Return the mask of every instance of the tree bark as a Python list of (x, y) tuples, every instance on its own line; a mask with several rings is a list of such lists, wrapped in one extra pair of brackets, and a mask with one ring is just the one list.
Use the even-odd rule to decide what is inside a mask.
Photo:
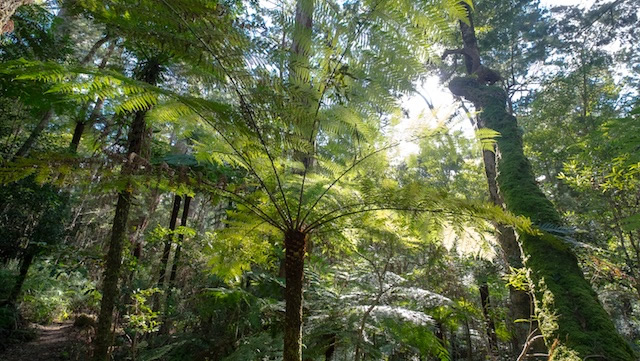
[[(521, 250), (514, 229), (499, 223), (494, 223), (497, 233), (497, 240), (502, 252), (503, 257), (507, 267), (520, 268), (524, 267), (523, 263)], [(526, 291), (509, 286), (509, 297), (510, 301), (509, 314), (512, 321), (519, 320), (528, 320), (532, 319), (533, 311), (529, 295)], [(496, 162), (496, 150), (483, 150), (483, 157), (485, 172), (487, 178), (490, 200), (496, 205), (505, 208), (504, 201), (500, 195), (496, 179), (497, 175)], [(521, 350), (527, 340), (531, 327), (531, 323), (521, 322), (512, 322), (512, 342), (515, 352)], [(485, 127), (480, 118), (477, 123), (479, 128)]]
[[(94, 348), (93, 361), (107, 361), (110, 341), (112, 314), (119, 293), (118, 287), (122, 258), (122, 250), (127, 232), (127, 226), (133, 195), (134, 184), (129, 179), (123, 190), (119, 192), (115, 213), (103, 279), (101, 308), (99, 313), (94, 342)], [(138, 168), (138, 158), (146, 146), (146, 139), (148, 132), (145, 119), (146, 111), (139, 111), (135, 115), (129, 134), (127, 158), (127, 162), (123, 167), (122, 174), (126, 179), (135, 174)]]
[[(288, 229), (284, 234), (285, 257), (285, 279), (286, 283), (285, 294), (285, 317), (284, 338), (283, 361), (302, 361), (302, 315), (304, 260), (308, 238), (308, 234), (301, 232), (296, 224), (293, 229)], [(298, 88), (296, 92), (291, 94), (298, 96), (299, 105), (307, 109), (311, 103), (309, 97), (311, 86), (309, 75), (309, 68), (311, 52), (311, 43), (313, 32), (313, 20), (314, 0), (296, 0), (295, 18), (292, 39), (291, 57), (289, 63), (289, 81), (294, 87)], [(293, 158), (302, 161), (305, 167), (305, 174), (312, 165), (313, 154), (301, 154), (297, 151)], [(300, 211), (299, 206), (296, 221), (297, 223)], [(298, 119), (302, 121), (307, 119)]]
[(465, 336), (467, 346), (466, 351), (466, 355), (467, 361), (473, 361), (473, 345), (472, 341), (471, 332), (468, 319), (466, 315), (464, 321)]
[(302, 361), (302, 315), (304, 260), (308, 235), (297, 230), (289, 230), (285, 235), (284, 241), (286, 262), (285, 265), (285, 278), (286, 282), (285, 295), (285, 300), (286, 308), (285, 313), (284, 346), (283, 361)]

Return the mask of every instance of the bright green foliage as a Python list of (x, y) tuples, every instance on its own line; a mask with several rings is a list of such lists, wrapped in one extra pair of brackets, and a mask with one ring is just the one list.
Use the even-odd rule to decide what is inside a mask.
[(128, 313), (125, 317), (127, 323), (127, 327), (130, 328), (133, 333), (142, 334), (154, 332), (159, 330), (158, 314), (152, 310), (149, 301), (154, 294), (162, 292), (162, 291), (156, 288), (151, 289), (137, 290), (132, 293), (133, 300)]
[[(16, 259), (21, 258), (29, 242), (44, 252), (28, 275), (20, 307), (29, 318), (45, 322), (71, 313), (96, 311), (104, 247), (113, 217), (113, 193), (136, 188), (126, 233), (113, 358), (144, 360), (277, 360), (283, 353), (285, 326), (283, 234), (293, 229), (308, 235), (304, 269), (303, 338), (304, 360), (402, 359), (423, 358), (445, 360), (491, 357), (486, 350), (486, 325), (478, 294), (478, 282), (488, 283), (496, 329), (505, 359), (513, 360), (520, 350), (510, 349), (505, 282), (495, 275), (501, 266), (485, 266), (492, 247), (487, 229), (493, 221), (515, 226), (523, 235), (535, 281), (545, 278), (544, 287), (534, 286), (541, 296), (545, 333), (612, 340), (601, 344), (608, 349), (618, 339), (584, 279), (565, 241), (579, 244), (568, 231), (562, 239), (532, 231), (531, 221), (544, 229), (559, 229), (560, 216), (538, 188), (531, 167), (523, 156), (520, 132), (503, 110), (488, 103), (483, 115), (497, 120), (472, 139), (441, 129), (412, 134), (421, 151), (397, 166), (388, 153), (403, 144), (389, 141), (389, 124), (401, 119), (401, 99), (426, 77), (425, 65), (438, 64), (442, 43), (453, 43), (452, 28), (466, 20), (466, 5), (488, 15), (477, 22), (480, 42), (499, 43), (490, 53), (509, 77), (506, 81), (509, 97), (518, 92), (531, 67), (544, 54), (542, 34), (551, 21), (531, 2), (368, 0), (338, 3), (329, 1), (73, 0), (23, 8), (15, 17), (16, 32), (0, 36), (0, 147), (4, 160), (0, 173), (3, 233), (0, 258), (9, 262), (0, 277), (12, 283)], [(590, 136), (580, 139), (585, 150), (591, 145), (598, 162), (585, 162), (592, 152), (575, 153), (564, 174), (580, 192), (596, 199), (601, 189), (584, 189), (596, 179), (607, 195), (635, 192), (637, 139), (625, 132), (636, 119), (627, 112), (590, 125)], [(570, 113), (580, 74), (572, 74), (552, 93), (552, 81), (543, 84), (546, 90), (529, 105), (543, 116)], [(488, 203), (480, 155), (497, 143), (503, 154), (500, 179), (512, 214)], [(169, 300), (161, 313), (151, 309), (165, 239), (173, 240), (166, 269), (177, 270), (165, 291)], [(136, 112), (147, 112), (149, 149), (125, 159), (129, 126)], [(167, 226), (172, 194), (194, 196), (186, 225), (169, 232)], [(524, 150), (538, 155), (543, 145), (568, 145), (551, 138), (554, 133), (569, 135), (581, 129), (568, 121), (527, 139), (536, 141)], [(49, 109), (55, 112), (28, 155), (9, 161)], [(603, 75), (596, 84), (605, 95), (591, 102), (591, 111), (618, 94), (610, 76), (595, 70), (589, 76)], [(576, 311), (585, 320), (607, 325), (595, 333), (582, 333), (582, 325), (564, 321), (563, 315)], [(629, 207), (616, 225), (629, 237), (636, 230), (634, 214)], [(77, 124), (88, 119), (77, 153), (67, 151)], [(16, 313), (0, 307), (0, 339), (5, 325), (18, 319)], [(153, 86), (149, 81), (149, 59), (159, 65), (162, 75)], [(123, 165), (138, 161), (139, 173), (120, 178)], [(68, 38), (60, 39), (55, 34), (60, 25), (72, 25)], [(309, 27), (297, 20), (297, 9), (314, 19)], [(554, 268), (537, 245), (554, 250)], [(611, 168), (605, 155), (615, 147), (617, 155)], [(37, 221), (36, 233), (25, 232), (29, 220)], [(500, 101), (507, 98), (497, 87), (490, 90)], [(571, 297), (554, 297), (567, 289)], [(611, 262), (612, 273), (621, 268)]]

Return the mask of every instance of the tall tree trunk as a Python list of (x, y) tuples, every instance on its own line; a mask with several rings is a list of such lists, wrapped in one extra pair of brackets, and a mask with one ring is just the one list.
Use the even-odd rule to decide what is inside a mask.
[[(569, 247), (560, 239), (548, 233), (540, 234), (522, 234), (520, 238), (524, 254), (527, 258), (526, 266), (530, 268), (540, 321), (540, 327), (548, 344), (558, 340), (561, 345), (553, 350), (557, 353), (574, 354), (573, 359), (599, 355), (608, 360), (635, 360), (634, 352), (618, 333), (589, 283), (585, 280), (576, 258)], [(524, 154), (522, 140), (516, 120), (506, 109), (507, 97), (502, 87), (490, 85), (500, 78), (497, 73), (476, 62), (479, 58), (473, 24), (468, 25), (461, 22), (461, 29), (464, 45), (462, 51), (471, 62), (470, 76), (453, 78), (448, 85), (453, 94), (463, 97), (474, 104), (476, 110), (480, 111), (480, 119), (485, 126), (499, 132), (501, 136), (497, 140), (498, 156), (497, 171), (497, 183), (508, 210), (518, 215), (528, 216), (536, 224), (561, 224), (561, 217), (538, 187), (530, 165)]]
[(284, 346), (283, 361), (302, 361), (302, 315), (304, 260), (308, 235), (297, 230), (289, 230), (285, 235), (284, 241), (286, 262), (285, 265), (285, 278), (286, 282), (285, 295), (285, 302), (286, 306), (285, 315), (284, 340)]
[[(122, 249), (127, 233), (127, 226), (133, 195), (133, 184), (129, 179), (123, 190), (119, 192), (113, 223), (111, 237), (107, 254), (102, 289), (102, 298), (94, 342), (94, 349), (93, 360), (98, 361), (105, 361), (108, 357), (108, 350), (111, 338), (110, 333), (114, 306), (118, 295), (118, 283), (122, 259)], [(145, 146), (148, 131), (145, 119), (146, 111), (140, 111), (136, 114), (130, 129), (128, 143), (127, 161), (122, 170), (122, 176), (127, 178), (133, 175), (137, 170), (140, 156)]]
[[(302, 316), (304, 261), (308, 238), (308, 234), (300, 231), (297, 227), (302, 225), (294, 225), (293, 229), (288, 229), (284, 234), (285, 257), (285, 279), (286, 283), (285, 294), (285, 316), (284, 339), (283, 361), (302, 361)], [(291, 57), (289, 63), (289, 80), (295, 90), (291, 95), (296, 97), (297, 105), (305, 109), (302, 114), (308, 115), (311, 102), (309, 96), (312, 92), (309, 68), (313, 30), (313, 22), (314, 0), (296, 0), (295, 18), (292, 39)], [(305, 174), (312, 165), (313, 154), (296, 152), (295, 158), (302, 161), (305, 167)], [(302, 116), (298, 121), (308, 121), (308, 117)], [(297, 223), (301, 208), (299, 206), (296, 218)]]
[[(507, 267), (520, 268), (524, 266), (520, 247), (514, 229), (499, 223), (494, 223), (497, 233), (497, 240), (502, 251), (503, 257)], [(513, 286), (509, 286), (509, 297), (510, 301), (509, 314), (512, 321), (519, 320), (531, 320), (533, 314), (532, 305), (529, 295), (525, 290), (517, 289)], [(496, 154), (495, 150), (483, 150), (483, 159), (489, 192), (490, 200), (496, 205), (505, 208), (504, 201), (500, 195), (497, 183)], [(521, 350), (527, 340), (531, 328), (531, 324), (526, 322), (512, 322), (512, 342), (515, 352)], [(477, 124), (479, 128), (485, 127), (479, 118)], [(535, 323), (534, 328), (537, 327), (537, 323), (530, 321)]]
[(465, 336), (467, 346), (466, 351), (466, 355), (467, 361), (473, 361), (473, 345), (472, 341), (471, 332), (468, 319), (466, 315), (464, 321)]
[[(148, 154), (150, 133), (145, 120), (148, 109), (136, 112), (128, 136), (127, 159), (122, 169), (121, 174), (127, 181), (123, 189), (119, 192), (108, 250), (103, 278), (101, 309), (99, 313), (94, 342), (93, 361), (106, 361), (108, 357), (108, 351), (111, 341), (111, 324), (115, 302), (119, 294), (118, 285), (122, 259), (122, 249), (127, 233), (127, 226), (135, 185), (129, 178), (138, 171), (140, 162)], [(154, 59), (150, 59), (145, 65), (146, 69), (142, 80), (152, 85), (156, 84), (161, 72), (161, 65)]]

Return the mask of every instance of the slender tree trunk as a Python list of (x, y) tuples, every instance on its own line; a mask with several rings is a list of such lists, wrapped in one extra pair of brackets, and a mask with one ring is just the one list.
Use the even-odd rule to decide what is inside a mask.
[(285, 235), (284, 243), (286, 248), (285, 253), (286, 260), (285, 269), (286, 288), (285, 289), (285, 300), (286, 308), (285, 313), (284, 346), (283, 361), (302, 361), (302, 315), (304, 260), (308, 235), (297, 230), (289, 230)]
[[(163, 289), (167, 273), (167, 268), (172, 247), (174, 234), (181, 205), (182, 197), (176, 194), (175, 193), (169, 225), (169, 233), (166, 237), (160, 264), (159, 274), (158, 275), (157, 288)], [(159, 295), (154, 298), (153, 306), (152, 308), (155, 313), (161, 309), (161, 298)]]
[(16, 153), (13, 158), (23, 157), (27, 155), (30, 150), (33, 146), (35, 142), (40, 135), (47, 126), (52, 118), (54, 113), (52, 107), (44, 113), (39, 122), (33, 130), (27, 139)]
[[(105, 43), (111, 39), (111, 36), (108, 34), (102, 38), (97, 41), (90, 49), (85, 56), (80, 62), (81, 65), (86, 65), (90, 63), (93, 59), (98, 49), (104, 45)], [(103, 59), (102, 63), (104, 64), (106, 60), (109, 56), (111, 54), (109, 54)], [(108, 52), (110, 53), (115, 45), (114, 41), (112, 47), (109, 48), (112, 49)]]
[(485, 321), (487, 336), (488, 338), (489, 350), (491, 354), (495, 355), (497, 348), (497, 338), (495, 329), (495, 325), (493, 319), (491, 315), (491, 309), (489, 289), (488, 285), (485, 280), (480, 286), (479, 289), (480, 296), (483, 314)]
[[(108, 349), (110, 345), (110, 333), (114, 306), (119, 293), (118, 287), (122, 258), (122, 249), (127, 233), (127, 226), (133, 195), (133, 183), (129, 180), (123, 190), (119, 192), (115, 213), (103, 279), (101, 308), (99, 314), (94, 343), (93, 361), (105, 361), (108, 357)], [(145, 120), (146, 111), (138, 111), (135, 116), (129, 134), (127, 161), (122, 170), (122, 176), (127, 178), (134, 174), (138, 167), (139, 157), (145, 146), (145, 139), (148, 132)]]
[(27, 276), (28, 272), (33, 261), (35, 257), (36, 251), (31, 247), (27, 247), (27, 248), (21, 262), (18, 276), (7, 301), (8, 305), (15, 305), (21, 292), (23, 286)]
[[(180, 234), (178, 237), (178, 244), (177, 244), (172, 266), (169, 283), (170, 287), (174, 287), (181, 255), (181, 246), (184, 239), (184, 234)], [(183, 211), (181, 218), (181, 226), (186, 228), (190, 205), (192, 197), (186, 195)]]
[[(170, 307), (173, 300), (173, 290), (177, 276), (179, 263), (181, 256), (181, 246), (184, 239), (184, 234), (179, 234), (170, 274), (165, 307), (165, 314), (169, 314)], [(186, 227), (189, 212), (190, 204), (192, 197), (186, 195), (180, 224), (182, 227)], [(164, 334), (168, 333), (171, 328), (171, 321), (165, 317), (165, 321), (161, 324), (160, 333)]]
[(104, 103), (104, 99), (99, 98), (96, 102), (89, 116), (86, 120), (79, 120), (76, 124), (73, 134), (69, 149), (71, 153), (76, 153), (80, 143), (83, 134), (85, 130), (87, 125), (91, 126), (97, 120)]
[(466, 340), (467, 347), (466, 351), (466, 355), (467, 361), (473, 361), (473, 350), (472, 341), (469, 323), (467, 317), (465, 316), (464, 324)]
[[(111, 343), (110, 332), (114, 306), (119, 294), (118, 285), (122, 259), (122, 250), (127, 232), (127, 226), (135, 185), (129, 178), (137, 172), (141, 158), (147, 155), (149, 132), (145, 119), (148, 110), (136, 111), (128, 136), (128, 144), (127, 159), (120, 174), (128, 181), (118, 197), (106, 261), (103, 279), (101, 308), (99, 313), (94, 344), (93, 361), (106, 361), (108, 357), (108, 350)], [(150, 84), (156, 84), (161, 70), (161, 64), (150, 58), (146, 65), (147, 69), (142, 80)]]

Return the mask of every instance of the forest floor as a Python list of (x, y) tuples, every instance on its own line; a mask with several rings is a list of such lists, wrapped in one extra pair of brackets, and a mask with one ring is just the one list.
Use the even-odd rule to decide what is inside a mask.
[(0, 354), (0, 361), (63, 361), (84, 360), (86, 355), (86, 347), (81, 334), (73, 325), (72, 321), (67, 322), (53, 323), (49, 325), (35, 325), (33, 326), (37, 333), (37, 338), (32, 341), (15, 345)]

